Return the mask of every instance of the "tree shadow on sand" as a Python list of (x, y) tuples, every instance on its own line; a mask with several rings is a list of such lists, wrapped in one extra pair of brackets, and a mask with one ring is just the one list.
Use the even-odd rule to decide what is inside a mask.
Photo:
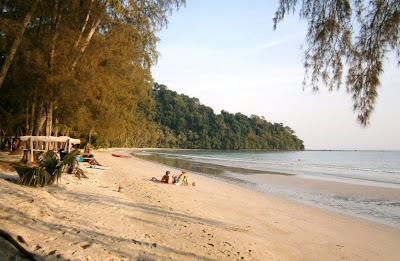
[[(215, 260), (204, 256), (200, 256), (194, 253), (177, 250), (154, 242), (149, 242), (137, 240), (133, 238), (118, 236), (114, 236), (100, 232), (100, 230), (84, 229), (74, 226), (67, 226), (37, 219), (26, 213), (15, 210), (11, 214), (19, 219), (14, 221), (16, 224), (21, 225), (21, 220), (34, 220), (34, 223), (25, 223), (23, 226), (30, 230), (40, 234), (50, 234), (55, 235), (54, 231), (62, 231), (62, 235), (68, 236), (70, 240), (78, 243), (89, 242), (91, 243), (87, 245), (79, 245), (83, 249), (89, 247), (93, 244), (101, 245), (104, 249), (115, 254), (122, 258), (127, 258), (132, 256), (132, 253), (117, 247), (121, 243), (133, 244), (143, 248), (151, 248), (170, 253), (174, 253), (182, 257), (205, 260)], [(154, 256), (154, 260), (158, 260), (163, 259), (163, 255), (157, 256), (153, 254), (148, 254)], [(19, 254), (11, 249), (5, 249), (13, 255)], [(63, 260), (61, 257), (56, 260)], [(49, 254), (46, 256), (50, 256), (54, 254)], [(144, 259), (148, 261), (152, 259)], [(38, 260), (42, 260), (39, 257)]]
[[(120, 257), (132, 257), (131, 249), (127, 250), (118, 247), (118, 244), (133, 244), (134, 249), (140, 249), (134, 252), (140, 253), (147, 248), (161, 251), (159, 256), (151, 253), (141, 254), (142, 260), (159, 260), (165, 258), (162, 252), (169, 254), (173, 253), (183, 259), (190, 259), (213, 260), (205, 256), (198, 255), (194, 253), (175, 249), (155, 242), (151, 242), (141, 241), (128, 236), (116, 236), (110, 235), (93, 224), (90, 224), (95, 228), (84, 228), (73, 225), (69, 226), (56, 223), (48, 220), (39, 218), (30, 213), (18, 210), (18, 206), (8, 206), (4, 199), (0, 203), (0, 209), (8, 213), (4, 216), (2, 215), (1, 221), (12, 223), (17, 226), (23, 226), (30, 230), (43, 235), (62, 236), (68, 236), (68, 240), (76, 242), (88, 242), (99, 245), (104, 249)], [(229, 224), (211, 219), (169, 211), (157, 206), (146, 204), (136, 204), (113, 196), (101, 195), (97, 195), (93, 193), (83, 193), (69, 192), (64, 188), (52, 186), (47, 188), (41, 188), (48, 192), (51, 196), (59, 200), (63, 200), (76, 201), (77, 203), (88, 202), (88, 204), (95, 204), (103, 208), (122, 208), (130, 214), (140, 212), (145, 214), (163, 217), (167, 216), (182, 222), (189, 223), (199, 223), (209, 226), (229, 228), (233, 226)], [(39, 206), (41, 207), (56, 218), (62, 218), (69, 213), (60, 206), (56, 209), (52, 209), (51, 205), (44, 202), (32, 202), (32, 204), (44, 204)], [(25, 202), (30, 202), (34, 196), (19, 189), (14, 189), (11, 193), (18, 198)], [(146, 219), (139, 220), (136, 217), (136, 221), (147, 222), (152, 223)], [(131, 215), (126, 218), (135, 219)], [(153, 222), (152, 225), (160, 225)]]
[(160, 206), (147, 204), (138, 204), (134, 203), (115, 197), (110, 197), (102, 195), (101, 196), (91, 193), (64, 192), (63, 194), (67, 196), (76, 198), (78, 201), (83, 202), (88, 201), (92, 204), (96, 204), (102, 207), (119, 208), (123, 208), (126, 210), (131, 210), (132, 212), (139, 211), (146, 214), (159, 216), (163, 217), (167, 216), (172, 218), (183, 222), (205, 224), (205, 225), (223, 228), (230, 228), (235, 229), (236, 227), (229, 223), (223, 222), (216, 220), (206, 218), (182, 213), (178, 213), (174, 211), (169, 211)]

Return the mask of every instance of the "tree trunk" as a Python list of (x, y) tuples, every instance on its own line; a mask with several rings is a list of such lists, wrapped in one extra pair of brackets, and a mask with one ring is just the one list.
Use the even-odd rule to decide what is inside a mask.
[(61, 17), (60, 18), (59, 9), (59, 0), (54, 0), (54, 4), (53, 8), (52, 19), (51, 32), (52, 34), (50, 47), (49, 54), (48, 66), (49, 70), (52, 70), (53, 66), (54, 57), (55, 51), (56, 42), (58, 35), (57, 31), (59, 22)]
[[(43, 107), (43, 100), (40, 100), (38, 104), (37, 110), (36, 110), (34, 126), (33, 132), (33, 136), (40, 136), (42, 127), (46, 119), (46, 115)], [(36, 142), (35, 145), (34, 149), (42, 149), (41, 142)]]
[(29, 252), (16, 241), (10, 234), (3, 230), (0, 230), (0, 236), (9, 242), (23, 254), (27, 259), (32, 260), (36, 260), (36, 258), (33, 254)]
[(46, 119), (46, 114), (45, 116), (44, 110), (43, 101), (40, 101), (36, 112), (35, 119), (35, 123), (33, 132), (33, 136), (39, 136), (43, 125)]
[(90, 144), (91, 143), (91, 139), (93, 128), (91, 128), (89, 132), (89, 136), (88, 143)]
[(36, 107), (38, 99), (37, 94), (37, 86), (36, 84), (34, 90), (32, 93), (32, 98), (31, 111), (30, 115), (29, 130), (27, 134), (28, 136), (32, 136), (33, 135), (34, 125), (34, 121), (36, 113)]
[(38, 26), (37, 31), (37, 36), (39, 37), (41, 30), (43, 22), (43, 3), (44, 2), (40, 1), (39, 6), (40, 13)]
[(29, 105), (27, 100), (26, 105), (26, 113), (25, 118), (26, 116), (25, 129), (25, 135), (28, 135), (29, 129), (29, 109), (28, 107)]
[[(58, 27), (61, 17), (60, 12), (59, 0), (54, 0), (52, 13), (51, 20), (51, 38), (49, 54), (48, 61), (48, 68), (50, 72), (53, 70), (53, 65), (56, 46), (56, 42), (58, 37)], [(46, 123), (45, 130), (45, 135), (50, 137), (52, 133), (53, 111), (53, 101), (48, 101), (46, 108), (45, 119)], [(49, 142), (45, 142), (45, 151), (52, 149)], [(54, 92), (52, 88), (48, 91), (48, 95), (52, 100)]]
[(33, 134), (34, 126), (34, 122), (36, 107), (36, 101), (32, 103), (30, 117), (29, 127), (28, 136), (32, 136)]
[(88, 11), (86, 15), (84, 23), (81, 29), (81, 31), (78, 38), (75, 43), (75, 48), (79, 48), (78, 47), (80, 43), (80, 41), (85, 30), (88, 22), (90, 18), (91, 12), (91, 10), (93, 3), (94, 0), (91, 0), (90, 6)]
[[(54, 123), (55, 121), (54, 132), (54, 136), (57, 137), (58, 135), (58, 122), (59, 124), (58, 118), (55, 118)], [(55, 107), (54, 109), (56, 109)]]
[(17, 50), (22, 38), (28, 23), (34, 11), (39, 0), (35, 0), (31, 8), (25, 16), (25, 18), (21, 27), (19, 31), (18, 31), (13, 43), (8, 53), (5, 57), (5, 61), (0, 71), (0, 87), (1, 87), (9, 68)]
[[(53, 108), (53, 102), (50, 101), (46, 109), (46, 136), (51, 136), (52, 132), (52, 128)], [(53, 148), (49, 148), (49, 143), (47, 142), (46, 141), (45, 146), (46, 150), (52, 149)]]
[(91, 39), (95, 32), (101, 20), (101, 16), (104, 11), (105, 13), (105, 11), (108, 6), (110, 2), (110, 0), (106, 0), (106, 1), (103, 6), (102, 11), (99, 15), (95, 21), (93, 21), (91, 28), (76, 57), (72, 65), (71, 70), (73, 71), (75, 68), (81, 56), (81, 55), (85, 50), (89, 44), (91, 40)]

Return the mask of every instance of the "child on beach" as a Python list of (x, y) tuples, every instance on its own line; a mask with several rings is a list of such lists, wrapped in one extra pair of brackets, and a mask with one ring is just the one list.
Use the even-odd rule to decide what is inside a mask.
[(187, 185), (189, 184), (188, 179), (187, 172), (183, 171), (181, 175), (179, 175), (178, 181), (179, 185), (184, 186), (182, 185)]

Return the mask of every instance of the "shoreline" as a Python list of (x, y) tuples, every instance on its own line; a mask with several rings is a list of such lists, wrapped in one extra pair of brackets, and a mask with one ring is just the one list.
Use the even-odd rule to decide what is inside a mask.
[[(146, 150), (142, 153), (135, 150), (130, 155), (158, 164), (162, 164), (166, 167), (174, 167), (179, 170), (184, 169), (214, 179), (237, 185), (267, 194), (290, 200), (295, 202), (368, 220), (400, 229), (399, 215), (400, 193), (400, 186), (396, 183), (389, 183), (380, 181), (332, 177), (327, 176), (321, 177), (311, 175), (295, 174), (280, 175), (281, 173), (270, 171), (264, 171), (248, 168), (229, 166), (225, 163), (220, 164), (207, 162), (208, 156), (202, 156), (202, 154), (187, 154), (182, 155), (166, 151), (156, 152), (153, 155), (151, 150)], [(199, 162), (196, 158), (202, 159)], [(223, 161), (230, 161), (224, 158)], [(196, 159), (191, 159), (192, 155)]]
[[(400, 183), (390, 183), (385, 181), (381, 181), (372, 179), (354, 179), (346, 177), (340, 177), (340, 181), (338, 178), (332, 177), (331, 178), (308, 175), (293, 173), (266, 170), (248, 169), (237, 167), (228, 167), (211, 163), (202, 163), (202, 165), (214, 166), (218, 166), (225, 169), (243, 169), (246, 173), (253, 174), (269, 174), (274, 175), (289, 176), (301, 178), (309, 180), (318, 180), (322, 181), (339, 183), (359, 185), (361, 186), (378, 187), (396, 189), (400, 189)], [(160, 164), (169, 167), (173, 167), (179, 169), (179, 167), (175, 167), (159, 161), (151, 159), (146, 159), (139, 154), (133, 152), (129, 154), (136, 157), (156, 164)], [(189, 151), (197, 151), (194, 149), (178, 149), (176, 150)], [(203, 175), (208, 175), (211, 173), (201, 172), (197, 172), (198, 174)], [(149, 151), (154, 150), (165, 150), (163, 149), (145, 149)], [(191, 162), (190, 160), (179, 159), (182, 161), (186, 161)], [(176, 149), (174, 149), (168, 149), (172, 151)], [(319, 150), (322, 151), (328, 151), (326, 150)], [(362, 183), (357, 183), (357, 181), (360, 182)]]
[(150, 148), (143, 147), (145, 148), (113, 148), (99, 149), (102, 150), (119, 149), (140, 150), (180, 150), (184, 151), (186, 150), (190, 150), (197, 151), (195, 150), (214, 151), (262, 151), (269, 152), (267, 151), (276, 152), (289, 152), (298, 151), (303, 152), (312, 151), (310, 152), (316, 151), (331, 152), (329, 151), (336, 152), (334, 151), (357, 152), (361, 152), (365, 151), (366, 152), (370, 151), (375, 152), (399, 152), (400, 150), (396, 149), (375, 149), (377, 150), (371, 149), (315, 149), (293, 150), (279, 150), (257, 149), (247, 149), (229, 150), (207, 149), (198, 149), (176, 148), (154, 148), (148, 147)]
[[(400, 230), (365, 220), (312, 207), (195, 174), (189, 173), (190, 182), (196, 182), (196, 186), (179, 186), (150, 182), (152, 176), (160, 178), (167, 168), (135, 157), (130, 159), (111, 157), (112, 152), (129, 153), (128, 149), (115, 149), (104, 151), (94, 151), (95, 158), (108, 169), (104, 170), (84, 168), (90, 178), (79, 180), (64, 174), (61, 185), (42, 188), (23, 187), (5, 180), (4, 176), (17, 175), (2, 170), (0, 211), (0, 225), (14, 235), (21, 235), (29, 244), (28, 249), (46, 260), (68, 259), (79, 260), (86, 258), (93, 260), (165, 259), (180, 260), (289, 260), (354, 259), (395, 260), (400, 254)], [(12, 256), (17, 254), (0, 243), (1, 249)], [(116, 192), (119, 184), (125, 185), (124, 193)], [(171, 173), (178, 174), (177, 170), (171, 168)]]

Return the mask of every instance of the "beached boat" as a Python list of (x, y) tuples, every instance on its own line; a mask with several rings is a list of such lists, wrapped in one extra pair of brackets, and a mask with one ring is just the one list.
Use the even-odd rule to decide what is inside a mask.
[(125, 155), (115, 154), (111, 154), (115, 157), (127, 158), (131, 158), (131, 156)]

